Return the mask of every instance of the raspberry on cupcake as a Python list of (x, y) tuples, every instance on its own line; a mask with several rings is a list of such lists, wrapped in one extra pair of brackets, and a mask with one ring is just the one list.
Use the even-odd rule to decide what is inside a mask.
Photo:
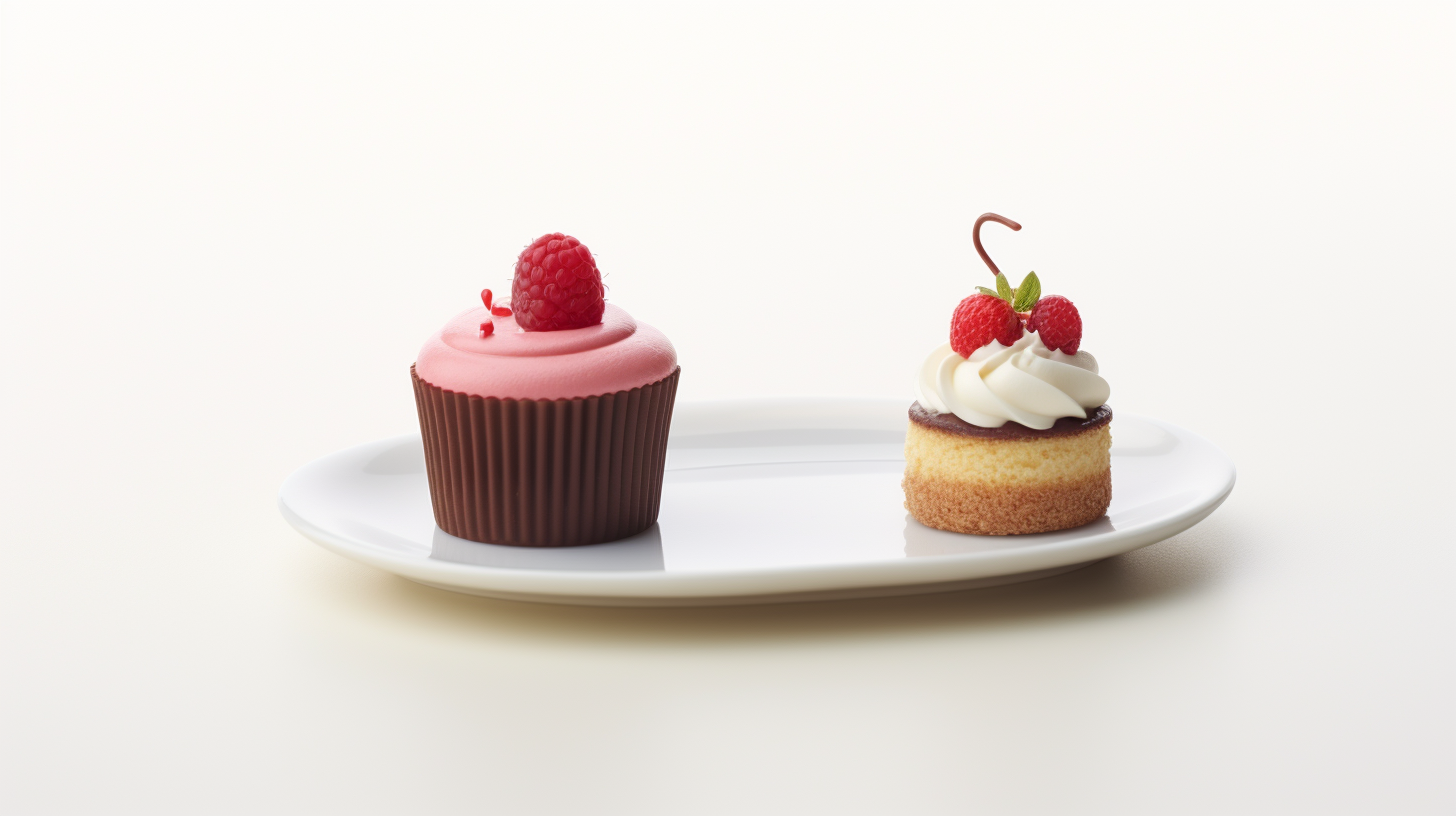
[(916, 382), (917, 402), (910, 408), (903, 486), (910, 515), (925, 525), (955, 532), (995, 535), (1045, 532), (1083, 525), (1104, 515), (1111, 498), (1109, 388), (1091, 354), (1080, 350), (1083, 323), (1074, 304), (1064, 296), (1041, 296), (1041, 283), (1034, 272), (1013, 288), (980, 245), (979, 229), (988, 220), (1019, 230), (1020, 224), (987, 212), (973, 226), (973, 244), (996, 278), (996, 290), (983, 287), (960, 302), (952, 317), (949, 341), (924, 360)]
[(574, 237), (554, 233), (539, 238), (522, 251), (518, 259), (513, 280), (511, 301), (518, 325), (525, 331), (552, 331), (587, 327), (600, 323), (605, 307), (605, 291), (594, 259), (590, 251)]

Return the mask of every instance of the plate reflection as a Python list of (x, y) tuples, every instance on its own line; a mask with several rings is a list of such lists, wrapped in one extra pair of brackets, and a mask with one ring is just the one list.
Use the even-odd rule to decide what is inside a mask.
[(573, 547), (521, 547), (480, 543), (453, 536), (436, 527), (434, 531), (430, 559), (502, 569), (605, 571), (664, 571), (664, 559), (660, 526), (655, 522), (651, 527), (635, 536), (613, 542)]

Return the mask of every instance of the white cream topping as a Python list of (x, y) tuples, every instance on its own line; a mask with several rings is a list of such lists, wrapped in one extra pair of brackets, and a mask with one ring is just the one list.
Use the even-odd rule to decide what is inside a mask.
[(1029, 428), (1043, 430), (1051, 427), (1059, 417), (1087, 418), (1087, 411), (1107, 402), (1111, 386), (1099, 375), (1095, 358), (1084, 350), (1071, 355), (1045, 347), (1035, 332), (1028, 331), (1009, 348), (995, 341), (965, 358), (955, 352), (948, 343), (933, 351), (921, 366), (916, 381), (916, 397), (923, 407), (935, 413), (952, 413), (969, 424), (989, 428), (1001, 427), (1006, 421), (1015, 421)]

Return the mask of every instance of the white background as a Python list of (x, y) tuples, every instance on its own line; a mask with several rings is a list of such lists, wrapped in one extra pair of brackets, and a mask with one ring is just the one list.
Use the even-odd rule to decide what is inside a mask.
[[(933, 5), (535, 6), (6, 3), (0, 13), (0, 346), (4, 376), (3, 538), (0, 542), (0, 811), (7, 813), (1432, 813), (1456, 810), (1451, 524), (1456, 165), (1456, 22), (1450, 5), (1229, 7)], [(591, 610), (483, 600), (427, 589), (325, 553), (286, 527), (273, 505), (277, 485), (296, 466), (343, 446), (410, 431), (416, 422), (406, 369), (426, 336), (488, 286), (505, 291), (516, 252), (544, 231), (574, 233), (596, 253), (614, 301), (669, 334), (684, 365), (680, 398), (813, 394), (906, 396), (914, 366), (944, 338), (954, 303), (991, 279), (969, 245), (972, 219), (990, 209), (1023, 222), (1022, 233), (988, 227), (987, 247), (1014, 279), (1035, 268), (1048, 291), (1075, 299), (1118, 410), (1156, 416), (1205, 434), (1238, 462), (1241, 480), (1228, 504), (1189, 534), (1066, 576), (1008, 588), (906, 599), (703, 610)]]

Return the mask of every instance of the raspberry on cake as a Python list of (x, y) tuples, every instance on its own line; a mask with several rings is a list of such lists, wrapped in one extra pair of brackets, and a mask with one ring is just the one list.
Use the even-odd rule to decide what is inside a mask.
[(1075, 306), (1065, 297), (1054, 295), (1039, 299), (1032, 310), (1027, 321), (1027, 329), (1038, 333), (1046, 347), (1059, 350), (1067, 354), (1076, 354), (1080, 343), (1082, 327), (1080, 316)]
[(552, 233), (539, 238), (523, 250), (518, 259), (513, 280), (511, 300), (518, 324), (525, 331), (549, 331), (587, 327), (600, 323), (604, 309), (604, 288), (594, 259), (589, 250), (575, 238), (561, 233)]
[(952, 317), (951, 338), (950, 344), (961, 356), (969, 356), (977, 349), (994, 341), (1008, 347), (1022, 337), (1024, 328), (1011, 304), (994, 295), (979, 294), (967, 297), (958, 305)]
[(1020, 224), (987, 212), (973, 226), (973, 244), (996, 278), (997, 290), (983, 289), (961, 301), (953, 314), (949, 341), (924, 360), (916, 382), (917, 401), (910, 409), (903, 485), (907, 509), (917, 521), (942, 530), (989, 535), (1039, 533), (1079, 526), (1103, 516), (1111, 499), (1109, 387), (1091, 354), (1080, 350), (1082, 323), (1076, 307), (1064, 296), (1041, 297), (1041, 283), (1033, 272), (1013, 288), (982, 248), (978, 230), (988, 220), (1020, 230)]

